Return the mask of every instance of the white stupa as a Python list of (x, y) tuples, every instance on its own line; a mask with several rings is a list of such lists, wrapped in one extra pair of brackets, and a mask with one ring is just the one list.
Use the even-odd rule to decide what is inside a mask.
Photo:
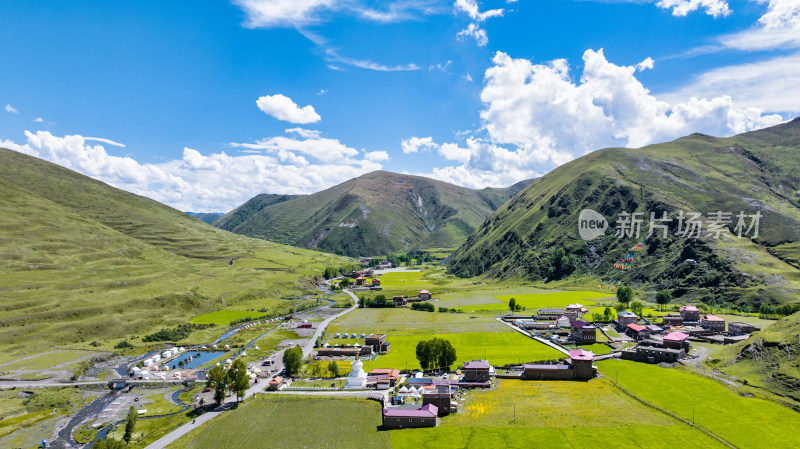
[(346, 381), (345, 388), (363, 388), (366, 382), (367, 378), (367, 373), (363, 369), (363, 364), (357, 357), (355, 361), (351, 365), (351, 371)]

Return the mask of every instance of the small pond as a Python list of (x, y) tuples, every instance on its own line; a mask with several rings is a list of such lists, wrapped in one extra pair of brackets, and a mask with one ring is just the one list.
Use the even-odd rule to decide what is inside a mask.
[(179, 364), (182, 360), (184, 363), (183, 369), (194, 369), (225, 354), (228, 351), (208, 351), (188, 350), (167, 364), (171, 368), (179, 369)]

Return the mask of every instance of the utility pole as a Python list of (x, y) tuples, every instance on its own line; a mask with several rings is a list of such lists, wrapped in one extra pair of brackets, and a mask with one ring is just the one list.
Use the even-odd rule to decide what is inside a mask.
[(692, 409), (693, 411), (692, 420), (692, 424), (694, 427), (695, 423), (695, 408), (693, 405)]

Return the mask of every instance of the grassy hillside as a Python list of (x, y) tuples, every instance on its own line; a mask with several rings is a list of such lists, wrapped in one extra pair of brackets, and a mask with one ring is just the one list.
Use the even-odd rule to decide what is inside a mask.
[(198, 315), (220, 309), (281, 311), (289, 309), (291, 301), (280, 300), (282, 296), (298, 294), (308, 287), (307, 278), (320, 272), (325, 265), (336, 264), (335, 257), (236, 235), (217, 229), (181, 212), (151, 200), (125, 192), (56, 165), (12, 151), (0, 149), (0, 272), (0, 337), (5, 349), (0, 361), (25, 353), (29, 354), (57, 347), (75, 347), (107, 349), (123, 339), (131, 339), (136, 346), (138, 338), (165, 327), (175, 327)]
[[(761, 302), (778, 303), (795, 301), (800, 283), (799, 259), (800, 255), (800, 164), (800, 119), (772, 128), (723, 139), (696, 134), (667, 143), (636, 149), (611, 148), (594, 152), (560, 167), (538, 180), (502, 207), (479, 228), (451, 258), (449, 268), (459, 276), (521, 277), (548, 281), (577, 273), (598, 276), (598, 282), (618, 280), (624, 283), (656, 289), (670, 288), (676, 296), (695, 300), (757, 304)], [(737, 239), (728, 231), (719, 239), (709, 238), (706, 231), (701, 238), (684, 238), (676, 235), (679, 211), (702, 213), (705, 221), (716, 211), (732, 212), (732, 221), (726, 228), (733, 232), (739, 212), (763, 214), (757, 239)], [(585, 207), (598, 212), (608, 220), (609, 228), (604, 236), (587, 243), (578, 236), (578, 216)], [(659, 218), (666, 211), (671, 219), (666, 239), (658, 230), (637, 253), (630, 270), (619, 270), (613, 265), (648, 235), (651, 211)], [(618, 215), (623, 212), (642, 212), (644, 218), (640, 239), (615, 237)], [(565, 258), (552, 257), (557, 248), (565, 250)], [(685, 265), (685, 259), (696, 259), (699, 265)]]
[[(261, 195), (242, 206), (219, 221), (215, 225), (236, 233), (307, 248), (316, 248), (352, 256), (384, 254), (396, 251), (420, 248), (455, 248), (497, 208), (529, 183), (524, 181), (506, 189), (485, 189), (477, 191), (422, 177), (375, 171), (315, 194), (263, 206), (266, 199), (270, 201), (275, 199)], [(255, 211), (240, 224), (238, 220), (247, 216), (247, 211)]]
[(753, 334), (747, 341), (726, 347), (714, 359), (709, 361), (709, 365), (747, 384), (763, 388), (781, 395), (790, 397), (800, 402), (800, 331), (800, 312), (783, 319), (764, 329)]
[(264, 194), (259, 194), (235, 209), (214, 220), (212, 224), (219, 228), (231, 231), (264, 208), (272, 205), (300, 197), (299, 195), (286, 195)]

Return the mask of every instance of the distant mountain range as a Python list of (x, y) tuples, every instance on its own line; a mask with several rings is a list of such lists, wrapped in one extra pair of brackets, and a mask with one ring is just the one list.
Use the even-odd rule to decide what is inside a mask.
[(220, 218), (225, 214), (221, 213), (206, 213), (186, 212), (187, 214), (196, 218), (208, 224), (212, 224), (212, 223)]
[(475, 190), (423, 177), (380, 171), (375, 171), (311, 195), (299, 196), (259, 195), (244, 204), (215, 222), (215, 226), (240, 234), (307, 248), (314, 248), (350, 256), (377, 255), (423, 248), (454, 248), (462, 244), (471, 233), (495, 210), (532, 182), (523, 181), (506, 188), (490, 188)]
[[(574, 274), (597, 276), (597, 284), (615, 281), (654, 289), (669, 288), (678, 296), (712, 302), (746, 304), (796, 302), (800, 281), (800, 118), (788, 123), (727, 138), (695, 134), (671, 142), (634, 149), (612, 148), (599, 150), (561, 166), (528, 187), (488, 218), (449, 259), (449, 270), (461, 276), (519, 277), (538, 280), (554, 280)], [(579, 216), (584, 209), (591, 209), (607, 220), (607, 232), (587, 242), (579, 234)], [(640, 237), (617, 236), (618, 230), (630, 230), (631, 217), (621, 213), (641, 213)], [(659, 219), (667, 212), (669, 220), (653, 222), (668, 225), (666, 238), (658, 227), (648, 239), (651, 212)], [(726, 233), (715, 239), (712, 225), (717, 211), (731, 214), (718, 216), (720, 227), (746, 237), (741, 239)], [(701, 234), (686, 233), (692, 213), (701, 213)], [(760, 213), (758, 237), (750, 239), (755, 234), (754, 217)], [(741, 211), (744, 227), (737, 231)]]

